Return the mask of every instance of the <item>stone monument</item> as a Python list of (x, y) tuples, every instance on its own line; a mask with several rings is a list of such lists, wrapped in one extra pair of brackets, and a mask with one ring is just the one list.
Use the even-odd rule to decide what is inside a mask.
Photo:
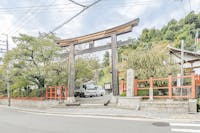
[(127, 72), (127, 92), (126, 96), (129, 97), (133, 97), (134, 95), (134, 79), (135, 75), (134, 77), (135, 74), (133, 69), (128, 69)]

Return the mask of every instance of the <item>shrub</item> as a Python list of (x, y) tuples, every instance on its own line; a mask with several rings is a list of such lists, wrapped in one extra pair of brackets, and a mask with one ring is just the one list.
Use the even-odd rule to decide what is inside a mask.
[(119, 96), (126, 96), (126, 92), (121, 92), (123, 93)]

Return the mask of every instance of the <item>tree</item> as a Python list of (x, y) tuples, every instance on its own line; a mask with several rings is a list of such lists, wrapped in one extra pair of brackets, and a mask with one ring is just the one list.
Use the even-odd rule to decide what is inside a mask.
[(103, 66), (106, 66), (104, 67), (109, 66), (110, 62), (110, 56), (108, 51), (106, 51), (104, 55), (103, 62)]
[(95, 71), (92, 71), (97, 69), (96, 66), (97, 68), (96, 62), (96, 60), (94, 64), (94, 59), (91, 59), (83, 58), (80, 57), (76, 59), (75, 70), (75, 80), (77, 88), (79, 86), (81, 86), (79, 85), (85, 82), (93, 79), (95, 74)]
[(145, 28), (145, 30), (144, 28), (140, 37), (140, 40), (143, 42), (150, 42), (151, 38), (149, 33), (149, 29)]
[[(36, 88), (40, 89), (45, 87), (52, 75), (53, 71), (57, 71), (58, 68), (60, 68), (59, 64), (57, 62), (59, 59), (60, 53), (59, 55), (60, 48), (54, 44), (54, 41), (53, 41), (50, 36), (48, 39), (41, 39), (41, 36), (37, 37), (34, 37), (23, 34), (19, 34), (21, 35), (18, 37), (13, 38), (14, 42), (17, 44), (17, 47), (10, 51), (6, 57), (4, 62), (6, 66), (10, 66), (10, 78), (12, 81), (11, 88), (15, 89), (18, 88), (25, 88), (28, 86), (37, 86)], [(55, 64), (57, 69), (53, 69), (55, 66)], [(57, 76), (59, 75), (58, 73)]]
[[(164, 77), (168, 75), (170, 73), (176, 74), (178, 66), (170, 64), (170, 61), (167, 54), (168, 52), (165, 48), (167, 43), (163, 42), (162, 43), (156, 44), (154, 44), (152, 48), (147, 50), (128, 50), (129, 56), (128, 54), (127, 68), (132, 68), (136, 70), (136, 74), (139, 79), (146, 79), (153, 75), (153, 76), (158, 77)], [(167, 64), (166, 66), (163, 62), (166, 62)]]

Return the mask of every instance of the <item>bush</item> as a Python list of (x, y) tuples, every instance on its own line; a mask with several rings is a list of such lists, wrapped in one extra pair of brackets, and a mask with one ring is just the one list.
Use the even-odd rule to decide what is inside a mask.
[(14, 98), (19, 97), (19, 92), (18, 91), (14, 91), (12, 94), (13, 99)]
[(138, 96), (149, 96), (149, 90), (138, 90)]
[(23, 91), (16, 90), (12, 91), (12, 96), (13, 98), (22, 97), (44, 97), (45, 95), (45, 89), (36, 89), (30, 90), (32, 89), (28, 90), (21, 90)]
[(31, 97), (44, 97), (45, 95), (45, 89), (35, 89), (31, 91), (31, 94), (30, 92), (28, 96)]
[(126, 92), (121, 92), (123, 93), (119, 96), (126, 96)]

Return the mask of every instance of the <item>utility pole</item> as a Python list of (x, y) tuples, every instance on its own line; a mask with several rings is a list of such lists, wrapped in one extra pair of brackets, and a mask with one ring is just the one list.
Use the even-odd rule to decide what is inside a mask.
[[(8, 106), (11, 106), (11, 102), (10, 91), (9, 76), (8, 77), (9, 69), (9, 64), (7, 64), (6, 73), (6, 84), (7, 94), (8, 102)], [(1, 34), (5, 36), (6, 36), (6, 54), (8, 54), (9, 48), (8, 38), (8, 34)]]
[[(181, 76), (184, 76), (184, 40), (181, 40)], [(180, 96), (181, 95), (182, 97), (183, 93), (183, 89), (181, 88)], [(181, 80), (181, 86), (183, 85), (183, 78), (181, 78), (180, 82)]]

